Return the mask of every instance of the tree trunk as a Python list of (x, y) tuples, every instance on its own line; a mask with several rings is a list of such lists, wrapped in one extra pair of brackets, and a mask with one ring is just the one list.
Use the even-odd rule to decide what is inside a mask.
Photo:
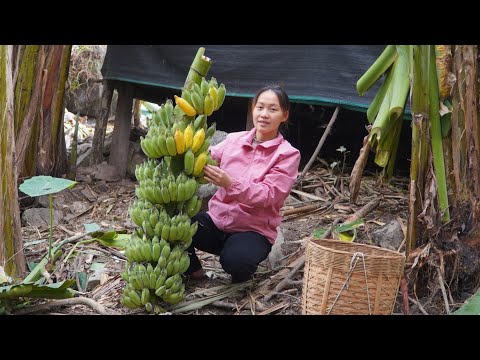
[(113, 95), (113, 84), (108, 80), (103, 80), (103, 86), (100, 105), (97, 111), (95, 130), (92, 145), (92, 149), (90, 157), (90, 165), (98, 164), (103, 162), (103, 155), (104, 143), (109, 114)]
[(456, 80), (453, 92), (452, 106), (453, 106), (451, 121), (452, 121), (452, 144), (453, 166), (455, 183), (453, 187), (455, 191), (456, 207), (461, 209), (468, 201), (472, 206), (474, 223), (478, 223), (478, 201), (480, 189), (479, 176), (479, 163), (480, 159), (479, 155), (480, 147), (479, 141), (480, 137), (478, 126), (478, 115), (477, 111), (478, 101), (478, 92), (477, 81), (478, 77), (477, 60), (477, 46), (473, 45), (458, 45), (454, 47), (453, 70)]
[(12, 63), (13, 46), (1, 45), (0, 50), (0, 161), (0, 231), (2, 241), (0, 241), (0, 263), (4, 268), (7, 274), (11, 276), (22, 276), (26, 269), (26, 264), (23, 251), (23, 240), (21, 234), (20, 213), (18, 203), (17, 176), (16, 165), (14, 160), (15, 152), (14, 119), (13, 103), (14, 97), (12, 78), (14, 74)]
[(30, 177), (38, 174), (59, 176), (66, 172), (67, 166), (63, 127), (63, 102), (70, 59), (71, 45), (29, 45), (25, 46), (14, 46), (15, 57), (12, 62), (16, 65), (13, 72), (15, 95), (14, 113), (16, 146), (17, 156), (16, 160), (17, 170), (20, 177)]

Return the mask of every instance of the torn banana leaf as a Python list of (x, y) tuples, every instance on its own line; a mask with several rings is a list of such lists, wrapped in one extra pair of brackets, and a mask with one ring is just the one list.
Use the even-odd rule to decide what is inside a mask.
[(70, 287), (75, 283), (75, 279), (69, 279), (61, 282), (53, 283), (54, 284), (41, 285), (34, 283), (24, 283), (5, 286), (0, 287), (0, 299), (12, 299), (22, 297), (39, 298), (60, 299), (73, 297), (75, 293)]

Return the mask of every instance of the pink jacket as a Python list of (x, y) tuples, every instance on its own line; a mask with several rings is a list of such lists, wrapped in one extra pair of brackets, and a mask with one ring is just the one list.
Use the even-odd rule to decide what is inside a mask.
[(227, 233), (253, 231), (263, 234), (273, 245), (277, 236), (277, 228), (282, 220), (279, 211), (290, 192), (298, 174), (298, 168), (300, 160), (300, 152), (296, 149), (280, 134), (274, 139), (258, 144), (255, 149), (251, 144), (255, 132), (255, 128), (249, 131), (230, 133), (224, 141), (210, 148), (212, 158), (217, 160), (220, 168), (226, 171), (234, 180), (228, 188), (219, 188), (210, 201), (208, 213), (217, 227)]

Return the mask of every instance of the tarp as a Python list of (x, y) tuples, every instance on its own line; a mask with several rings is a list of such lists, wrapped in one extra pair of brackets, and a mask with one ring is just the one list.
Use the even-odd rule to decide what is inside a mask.
[(213, 63), (207, 76), (207, 81), (212, 76), (225, 85), (227, 90), (227, 96), (252, 97), (257, 90), (266, 84), (279, 83), (287, 92), (291, 101), (323, 105), (340, 105), (355, 110), (366, 111), (380, 85), (378, 81), (362, 98), (356, 91), (356, 82), (374, 62), (384, 49), (386, 45), (108, 45), (107, 51), (101, 72), (104, 79), (117, 80), (160, 87), (179, 89), (183, 86), (191, 64), (200, 46), (206, 47), (205, 55), (212, 59)]

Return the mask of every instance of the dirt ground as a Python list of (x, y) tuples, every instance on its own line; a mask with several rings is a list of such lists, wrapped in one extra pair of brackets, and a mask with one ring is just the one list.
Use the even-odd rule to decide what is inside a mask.
[[(187, 294), (183, 304), (191, 306), (178, 312), (166, 307), (166, 314), (195, 314), (250, 315), (255, 314), (298, 315), (302, 313), (303, 267), (292, 274), (292, 270), (304, 253), (305, 246), (316, 229), (329, 227), (337, 218), (339, 224), (374, 199), (379, 199), (379, 205), (363, 217), (365, 225), (358, 227), (355, 242), (373, 244), (371, 232), (396, 218), (404, 232), (407, 219), (407, 180), (400, 178), (393, 178), (389, 185), (381, 184), (374, 175), (365, 175), (356, 205), (349, 204), (348, 173), (342, 176), (322, 164), (306, 174), (303, 183), (295, 187), (284, 206), (286, 214), (309, 205), (317, 205), (313, 211), (285, 215), (281, 225), (284, 237), (282, 248), (283, 257), (278, 268), (272, 270), (268, 261), (264, 261), (259, 267), (252, 281), (236, 287), (231, 285), (229, 275), (222, 270), (217, 256), (199, 252), (208, 278), (201, 280), (185, 280)], [(95, 304), (83, 303), (68, 303), (44, 309), (40, 313), (55, 314), (96, 314), (100, 313), (121, 314), (148, 314), (143, 310), (129, 310), (118, 302), (125, 283), (120, 274), (126, 262), (122, 250), (102, 245), (96, 241), (83, 243), (78, 241), (89, 240), (89, 235), (78, 240), (64, 245), (63, 252), (54, 269), (50, 271), (51, 281), (75, 279), (80, 297), (94, 300)], [(63, 219), (53, 229), (53, 242), (85, 233), (84, 224), (93, 223), (100, 225), (102, 230), (112, 229), (118, 232), (131, 233), (134, 227), (126, 210), (135, 197), (134, 191), (136, 180), (124, 179), (118, 182), (95, 181), (89, 184), (80, 182), (71, 188), (54, 195), (54, 207), (63, 212)], [(24, 224), (22, 231), (25, 242), (25, 252), (28, 263), (36, 263), (47, 253), (49, 230), (48, 226), (35, 227)], [(97, 285), (84, 290), (80, 273), (91, 277), (99, 263), (105, 268)], [(275, 287), (288, 275), (292, 275), (286, 286), (274, 292)], [(394, 313), (401, 314), (399, 295)], [(45, 301), (37, 300), (30, 304), (32, 309)], [(40, 207), (37, 199), (34, 203), (22, 208)], [(398, 250), (404, 251), (402, 242)], [(201, 306), (199, 301), (205, 301), (205, 305)]]

